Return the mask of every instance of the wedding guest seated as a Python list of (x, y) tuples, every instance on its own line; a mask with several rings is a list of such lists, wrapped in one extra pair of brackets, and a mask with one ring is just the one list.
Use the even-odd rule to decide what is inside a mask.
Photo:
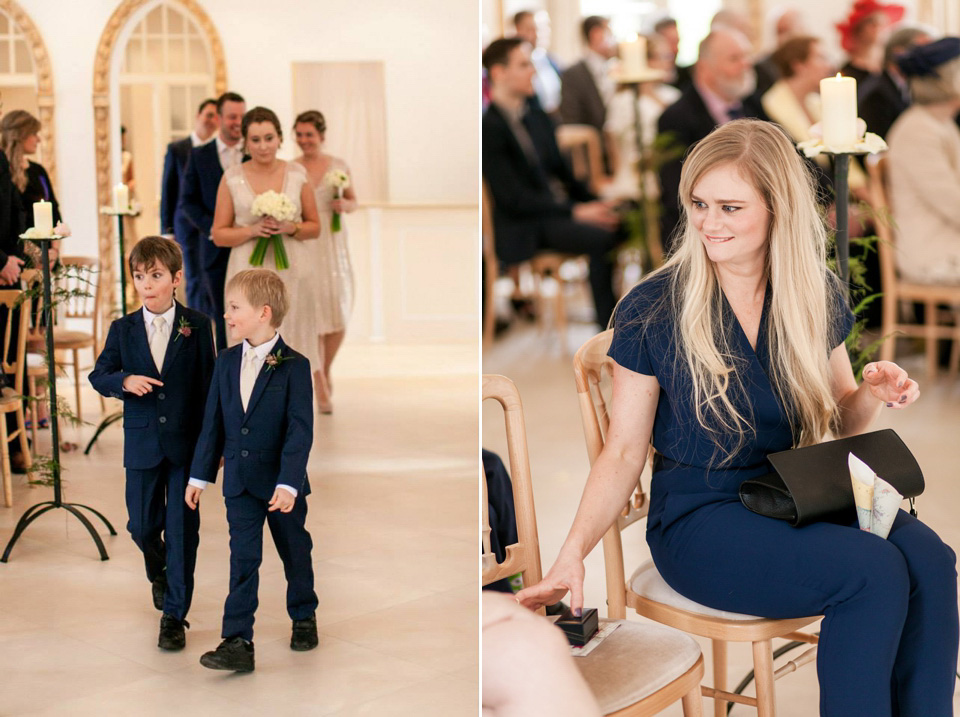
[(494, 200), (494, 228), (497, 257), (506, 266), (529, 260), (539, 251), (548, 250), (590, 255), (589, 275), (598, 323), (605, 328), (615, 304), (612, 282), (613, 263), (610, 254), (619, 241), (619, 218), (609, 205), (599, 201), (572, 173), (557, 146), (553, 123), (542, 110), (528, 102), (533, 93), (532, 79), (533, 73), (529, 47), (517, 37), (493, 41), (483, 55), (483, 62), (491, 79), (492, 101), (482, 120), (482, 170)]
[(893, 26), (901, 20), (905, 12), (904, 6), (893, 4), (884, 4), (875, 0), (855, 0), (847, 17), (844, 21), (835, 25), (840, 34), (841, 46), (848, 54), (848, 61), (840, 69), (841, 75), (857, 79), (858, 86), (873, 76), (879, 75), (882, 69), (884, 45)]
[(897, 255), (899, 271), (906, 280), (924, 283), (960, 284), (960, 215), (956, 212), (960, 204), (960, 131), (953, 119), (960, 109), (960, 38), (948, 37), (912, 49), (898, 59), (899, 69), (908, 78), (913, 103), (895, 122), (888, 135), (888, 157), (890, 200), (897, 227)]
[(789, 39), (796, 36), (808, 34), (802, 14), (797, 8), (789, 6), (776, 6), (769, 15), (769, 23), (772, 29), (771, 33), (774, 38), (773, 48), (771, 52), (755, 63), (754, 68), (757, 76), (756, 85), (757, 83), (756, 93), (762, 96), (780, 77), (779, 72), (772, 58), (773, 53)]
[(909, 106), (911, 102), (908, 81), (900, 71), (896, 61), (898, 57), (915, 46), (928, 43), (933, 39), (926, 30), (916, 27), (905, 27), (894, 32), (887, 41), (884, 51), (884, 68), (882, 73), (869, 79), (858, 87), (858, 114), (866, 123), (868, 131), (886, 138), (894, 122)]
[[(491, 451), (482, 448), (482, 463), (487, 489), (488, 511), (488, 522), (491, 529), (490, 538), (491, 549), (499, 564), (506, 560), (506, 547), (518, 542), (513, 486), (508, 472), (500, 456)], [(503, 578), (487, 585), (482, 589), (514, 594), (509, 578)]]
[[(545, 112), (553, 118), (559, 120), (559, 113), (561, 93), (560, 67), (556, 60), (549, 55), (547, 50), (549, 42), (549, 21), (544, 10), (535, 14), (529, 11), (520, 11), (513, 17), (516, 36), (527, 42), (531, 48), (531, 59), (536, 71), (533, 82), (537, 99)], [(541, 33), (540, 27), (541, 23), (546, 25), (547, 33)]]
[[(681, 150), (687, 150), (709, 134), (715, 127), (740, 117), (755, 117), (766, 119), (763, 110), (752, 96), (756, 79), (752, 65), (749, 40), (741, 33), (727, 28), (720, 28), (708, 34), (700, 44), (698, 60), (694, 68), (692, 83), (685, 88), (679, 100), (664, 111), (658, 122), (658, 133), (668, 135), (669, 143)], [(662, 164), (659, 171), (661, 192), (660, 238), (666, 252), (670, 251), (681, 212), (678, 196), (682, 159), (676, 158)]]
[(665, 81), (682, 91), (691, 81), (692, 77), (692, 66), (680, 66), (675, 63), (679, 52), (679, 45), (680, 41), (677, 22), (673, 17), (667, 16), (656, 21), (653, 27), (654, 33), (665, 41), (669, 50), (671, 57)]

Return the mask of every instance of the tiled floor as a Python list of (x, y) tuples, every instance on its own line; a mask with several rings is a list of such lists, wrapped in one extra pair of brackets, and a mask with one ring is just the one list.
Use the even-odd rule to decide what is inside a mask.
[[(507, 375), (516, 382), (523, 401), (533, 479), (541, 553), (544, 571), (553, 563), (572, 522), (589, 468), (582, 431), (572, 369), (572, 353), (594, 333), (586, 323), (570, 327), (567, 350), (563, 351), (554, 333), (541, 334), (531, 326), (514, 326), (483, 355), (483, 371)], [(932, 526), (956, 551), (960, 553), (960, 521), (956, 520), (960, 499), (960, 483), (957, 479), (960, 462), (960, 382), (950, 384), (944, 376), (931, 383), (922, 376), (923, 365), (919, 355), (899, 359), (901, 364), (917, 377), (923, 393), (919, 402), (905, 411), (884, 413), (876, 427), (893, 427), (915, 453), (925, 474), (926, 490), (916, 503), (920, 517)], [(778, 717), (808, 717), (818, 712), (818, 682), (812, 664), (777, 681)], [(605, 616), (605, 593), (602, 551), (598, 546), (586, 560), (585, 605), (598, 607)], [(496, 402), (486, 401), (482, 413), (483, 446), (506, 456), (502, 412)], [(624, 549), (627, 574), (650, 556), (640, 524), (624, 532)], [(752, 667), (749, 644), (730, 647), (730, 684), (735, 685)], [(706, 683), (710, 685), (711, 665), (709, 641), (700, 640), (706, 659)], [(736, 706), (731, 715), (756, 715), (750, 707)], [(705, 715), (713, 712), (712, 700), (704, 700)], [(662, 714), (681, 715), (679, 704)], [(954, 697), (954, 707), (960, 714), (960, 692)]]
[[(186, 650), (167, 654), (156, 647), (159, 614), (153, 609), (140, 555), (125, 531), (120, 427), (108, 430), (88, 457), (65, 453), (65, 499), (100, 508), (114, 524), (120, 535), (105, 540), (111, 559), (102, 563), (81, 524), (61, 510), (46, 514), (31, 526), (0, 573), (0, 715), (346, 715), (451, 717), (478, 713), (478, 629), (476, 504), (477, 388), (475, 348), (399, 349), (346, 345), (336, 367), (335, 414), (318, 418), (309, 468), (313, 491), (308, 503), (319, 606), (320, 649), (304, 654), (289, 650), (290, 623), (285, 611), (283, 570), (269, 537), (265, 540), (256, 628), (257, 670), (248, 676), (213, 672), (198, 665), (199, 654), (218, 645), (221, 613), (229, 579), (225, 513), (218, 487), (203, 497), (200, 553)], [(18, 518), (29, 505), (49, 498), (50, 489), (31, 489), (17, 476), (12, 510), (0, 507), (0, 550), (5, 545)], [(93, 431), (87, 426), (68, 435), (82, 445)], [(84, 407), (99, 409), (92, 390), (84, 394)], [(41, 432), (41, 449), (49, 445), (49, 432)]]

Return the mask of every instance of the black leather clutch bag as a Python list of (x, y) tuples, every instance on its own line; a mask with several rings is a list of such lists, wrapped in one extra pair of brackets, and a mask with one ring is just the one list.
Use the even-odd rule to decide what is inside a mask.
[(905, 497), (912, 499), (924, 491), (924, 479), (917, 461), (894, 430), (885, 429), (878, 431), (771, 454), (767, 458), (775, 472), (742, 482), (739, 492), (742, 503), (753, 512), (769, 517), (785, 520), (798, 527), (817, 521), (848, 523), (856, 520), (856, 511), (847, 455), (852, 452)]

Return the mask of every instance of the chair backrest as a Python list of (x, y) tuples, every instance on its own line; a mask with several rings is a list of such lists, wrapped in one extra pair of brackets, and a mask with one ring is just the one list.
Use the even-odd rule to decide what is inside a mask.
[[(542, 576), (532, 482), (522, 404), (516, 386), (509, 378), (499, 375), (483, 374), (482, 400), (493, 399), (503, 407), (507, 442), (508, 459), (516, 513), (518, 543), (506, 547), (506, 559), (500, 565), (486, 556), (483, 560), (482, 584), (486, 585), (502, 578), (521, 572), (524, 586), (530, 586), (539, 582)], [(481, 470), (481, 483), (483, 487), (483, 523), (484, 555), (489, 554), (489, 521), (487, 513), (486, 481)]]
[[(27, 331), (29, 322), (26, 317), (30, 315), (31, 305), (31, 299), (20, 290), (12, 289), (10, 290), (0, 290), (0, 309), (5, 315), (2, 343), (2, 355), (0, 355), (0, 365), (4, 374), (11, 374), (15, 376), (13, 389), (17, 395), (23, 395), (23, 383), (24, 373), (22, 369), (25, 359)], [(10, 320), (11, 313), (19, 307), (20, 321), (14, 322)], [(17, 323), (17, 331), (14, 335), (13, 323)]]
[[(612, 392), (613, 360), (607, 355), (613, 336), (613, 330), (609, 329), (596, 335), (583, 344), (574, 356), (574, 371), (581, 415), (590, 465), (594, 464), (602, 451), (609, 426), (609, 415)], [(643, 489), (642, 480), (638, 480), (635, 490), (616, 521), (603, 535), (603, 547), (609, 616), (623, 618), (626, 612), (624, 559), (620, 531), (646, 517), (649, 506), (648, 498)]]
[(897, 279), (895, 233), (892, 214), (887, 196), (888, 160), (880, 156), (870, 154), (867, 158), (868, 180), (870, 201), (875, 216), (874, 223), (878, 240), (878, 253), (881, 272), (881, 287), (884, 294), (884, 301), (897, 301)]
[(61, 263), (66, 269), (60, 279), (60, 288), (68, 291), (71, 295), (64, 300), (63, 316), (68, 319), (84, 319), (91, 321), (91, 332), (94, 338), (94, 345), (97, 350), (101, 349), (99, 338), (101, 287), (97, 259), (89, 257), (72, 257), (66, 256), (61, 258)]
[(600, 133), (596, 128), (589, 125), (571, 124), (565, 124), (558, 127), (556, 131), (557, 144), (561, 151), (569, 153), (574, 174), (579, 179), (586, 182), (593, 193), (598, 194), (605, 177)]

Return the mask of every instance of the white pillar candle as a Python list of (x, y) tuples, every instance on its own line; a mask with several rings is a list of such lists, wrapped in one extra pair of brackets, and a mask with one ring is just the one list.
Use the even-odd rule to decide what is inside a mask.
[(42, 200), (33, 204), (34, 228), (46, 235), (53, 234), (52, 208), (52, 203)]
[(128, 187), (124, 184), (121, 183), (114, 186), (113, 191), (113, 198), (114, 210), (118, 212), (125, 212), (129, 210), (129, 196)]
[(851, 148), (857, 141), (857, 84), (854, 78), (841, 76), (838, 72), (837, 76), (820, 80), (820, 89), (822, 109), (822, 139), (825, 146), (839, 148)]
[(646, 57), (646, 38), (634, 36), (631, 40), (619, 43), (620, 67), (620, 74), (628, 77), (646, 72), (647, 68)]

